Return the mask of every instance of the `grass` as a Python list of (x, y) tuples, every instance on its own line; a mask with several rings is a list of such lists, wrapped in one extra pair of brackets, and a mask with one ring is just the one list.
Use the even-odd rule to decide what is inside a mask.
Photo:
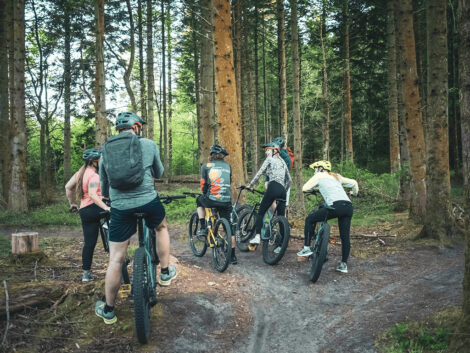
[(419, 322), (404, 322), (398, 323), (393, 327), (382, 334), (376, 342), (376, 347), (380, 353), (421, 353), (434, 352), (439, 353), (448, 351), (449, 346), (452, 333), (459, 319), (461, 312), (455, 308), (449, 308), (427, 318), (427, 320)]
[(8, 257), (11, 251), (11, 241), (6, 237), (2, 234), (0, 234), (0, 258), (3, 258)]

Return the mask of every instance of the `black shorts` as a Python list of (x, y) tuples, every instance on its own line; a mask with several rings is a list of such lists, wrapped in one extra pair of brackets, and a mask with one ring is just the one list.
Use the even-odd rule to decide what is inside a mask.
[(225, 218), (230, 221), (230, 214), (232, 209), (232, 205), (231, 202), (218, 202), (210, 199), (207, 195), (203, 194), (204, 195), (200, 195), (196, 200), (196, 203), (198, 207), (210, 208), (215, 208), (219, 211), (220, 216)]
[(124, 210), (119, 210), (115, 208), (111, 208), (111, 213), (109, 229), (109, 240), (113, 242), (123, 242), (128, 240), (132, 235), (136, 233), (137, 227), (137, 219), (134, 214), (137, 213), (146, 213), (145, 221), (148, 228), (155, 229), (162, 222), (165, 217), (165, 210), (160, 200), (159, 195), (155, 199), (145, 205), (130, 209)]

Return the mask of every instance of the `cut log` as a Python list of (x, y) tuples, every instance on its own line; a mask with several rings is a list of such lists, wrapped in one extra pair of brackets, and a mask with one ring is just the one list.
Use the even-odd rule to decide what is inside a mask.
[(20, 233), (13, 233), (11, 242), (12, 254), (16, 254), (29, 253), (38, 250), (38, 232), (22, 232)]

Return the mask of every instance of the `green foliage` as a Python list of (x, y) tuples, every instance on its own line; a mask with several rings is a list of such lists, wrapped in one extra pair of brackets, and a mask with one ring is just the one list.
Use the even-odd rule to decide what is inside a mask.
[[(187, 197), (184, 199), (175, 200), (169, 204), (164, 205), (167, 216), (167, 219), (170, 224), (173, 223), (183, 224), (188, 223), (192, 212), (196, 211), (196, 199), (191, 197)], [(199, 189), (191, 189), (187, 187), (183, 187), (181, 188), (175, 189), (170, 192), (160, 193), (159, 194), (160, 197), (175, 195), (182, 195), (183, 192), (199, 192)]]
[(6, 257), (10, 254), (11, 250), (11, 243), (7, 237), (2, 234), (0, 234), (0, 258), (2, 258)]

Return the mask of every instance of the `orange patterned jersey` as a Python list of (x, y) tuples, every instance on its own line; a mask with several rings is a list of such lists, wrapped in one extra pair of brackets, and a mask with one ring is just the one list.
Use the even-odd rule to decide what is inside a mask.
[(231, 202), (232, 195), (231, 194), (231, 168), (229, 164), (221, 160), (216, 160), (204, 164), (201, 168), (201, 189), (202, 193), (207, 195), (212, 200), (222, 202)]

